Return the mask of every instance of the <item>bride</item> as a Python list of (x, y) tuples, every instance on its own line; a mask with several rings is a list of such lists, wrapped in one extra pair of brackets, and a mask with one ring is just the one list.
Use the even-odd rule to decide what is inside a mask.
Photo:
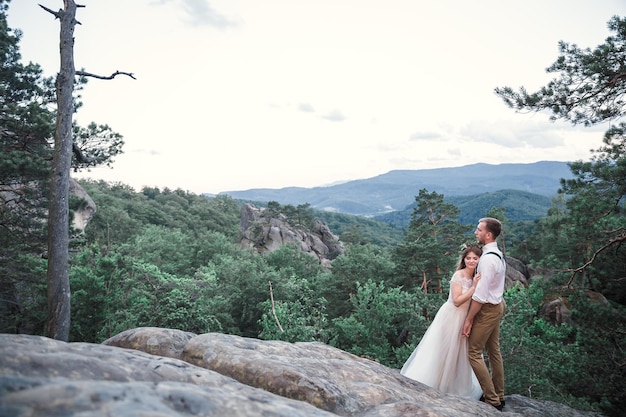
[(478, 400), (483, 395), (479, 383), (469, 363), (468, 355), (467, 338), (461, 335), (461, 331), (476, 285), (480, 279), (480, 274), (474, 275), (482, 250), (477, 246), (470, 246), (462, 251), (461, 258), (457, 269), (451, 279), (449, 295), (448, 300), (441, 306), (431, 324), (401, 370), (402, 375), (425, 384), (442, 392)]

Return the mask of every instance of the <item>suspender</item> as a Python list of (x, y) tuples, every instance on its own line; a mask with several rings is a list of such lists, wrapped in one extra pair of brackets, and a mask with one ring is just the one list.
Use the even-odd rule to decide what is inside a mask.
[(487, 254), (491, 254), (495, 255), (502, 260), (502, 258), (498, 253), (494, 252), (485, 252), (487, 253), (483, 253), (483, 255)]

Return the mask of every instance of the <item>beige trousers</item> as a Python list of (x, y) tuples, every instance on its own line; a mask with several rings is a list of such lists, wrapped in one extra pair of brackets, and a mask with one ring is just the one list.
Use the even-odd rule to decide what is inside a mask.
[[(475, 316), (468, 342), (468, 350), (469, 360), (472, 367), (482, 388), (485, 402), (495, 406), (499, 405), (504, 398), (504, 371), (502, 358), (499, 345), (500, 325), (500, 321), (504, 313), (506, 306), (504, 300), (501, 303), (496, 305), (487, 303), (483, 304), (480, 310)], [(486, 350), (491, 370), (491, 376), (483, 356), (483, 350)]]

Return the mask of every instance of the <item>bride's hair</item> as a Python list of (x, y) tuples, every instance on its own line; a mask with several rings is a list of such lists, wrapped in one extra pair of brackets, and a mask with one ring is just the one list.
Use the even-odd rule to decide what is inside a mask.
[(479, 257), (481, 256), (483, 252), (481, 248), (475, 245), (471, 245), (463, 249), (462, 253), (461, 251), (460, 259), (457, 270), (458, 270), (462, 269), (466, 267), (465, 260), (466, 256), (470, 253), (474, 253), (475, 254)]

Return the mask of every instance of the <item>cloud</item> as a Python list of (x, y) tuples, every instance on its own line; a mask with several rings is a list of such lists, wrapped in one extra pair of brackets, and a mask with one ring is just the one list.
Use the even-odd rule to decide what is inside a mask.
[(176, 7), (180, 7), (185, 13), (187, 17), (187, 21), (194, 26), (211, 26), (220, 29), (225, 29), (237, 26), (236, 22), (228, 18), (213, 8), (207, 0), (156, 0), (151, 4), (160, 5), (173, 2)]
[(532, 147), (533, 148), (553, 148), (563, 146), (566, 141), (556, 125), (547, 121), (543, 122), (531, 121), (518, 122), (508, 121), (489, 122), (485, 121), (474, 121), (460, 129), (461, 135), (472, 141), (479, 141), (496, 144), (508, 148)]
[(302, 112), (313, 112), (315, 111), (313, 106), (311, 104), (307, 103), (299, 103), (297, 107), (298, 110)]
[(410, 135), (409, 141), (413, 141), (432, 140), (443, 139), (442, 135), (439, 133), (431, 131), (424, 131), (422, 132), (416, 132)]
[(463, 154), (459, 148), (452, 148), (454, 149), (449, 149), (447, 150), (447, 154), (452, 157), (461, 157)]
[(340, 122), (346, 120), (346, 118), (341, 112), (341, 111), (335, 109), (335, 110), (330, 111), (329, 113), (321, 117), (323, 118), (330, 121), (336, 122)]

